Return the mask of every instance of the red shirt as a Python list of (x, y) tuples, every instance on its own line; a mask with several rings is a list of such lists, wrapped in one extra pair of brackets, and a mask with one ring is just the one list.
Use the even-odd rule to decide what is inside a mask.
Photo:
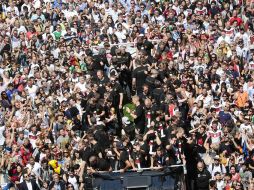
[(230, 21), (230, 25), (232, 25), (236, 20), (237, 22), (237, 26), (240, 26), (243, 22), (241, 18), (237, 17), (231, 17), (229, 21)]

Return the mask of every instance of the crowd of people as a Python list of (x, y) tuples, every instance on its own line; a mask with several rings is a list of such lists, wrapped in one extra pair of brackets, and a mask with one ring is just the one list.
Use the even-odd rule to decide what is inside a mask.
[(172, 165), (183, 165), (186, 171), (187, 190), (254, 190), (254, 156), (254, 51), (253, 40), (254, 2), (250, 0), (86, 0), (0, 0), (0, 7), (0, 155), (0, 183), (2, 189), (37, 190), (76, 190), (91, 189), (93, 174), (115, 171), (122, 172), (139, 171), (146, 167), (155, 170), (161, 170)]

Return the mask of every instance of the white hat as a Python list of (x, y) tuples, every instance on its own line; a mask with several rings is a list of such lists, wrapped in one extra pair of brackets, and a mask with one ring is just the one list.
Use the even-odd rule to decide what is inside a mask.
[(216, 160), (219, 160), (220, 159), (219, 155), (217, 155), (213, 158)]

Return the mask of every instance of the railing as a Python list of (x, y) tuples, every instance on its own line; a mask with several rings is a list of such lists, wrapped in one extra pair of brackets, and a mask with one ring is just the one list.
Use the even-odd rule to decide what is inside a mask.
[(98, 173), (93, 175), (92, 179), (93, 183), (91, 188), (87, 187), (86, 189), (113, 190), (124, 190), (133, 189), (156, 190), (160, 189), (177, 190), (186, 190), (185, 177), (185, 169), (183, 165), (172, 165), (167, 167), (147, 168), (141, 168), (137, 170), (130, 170), (123, 173), (119, 171), (115, 171), (106, 173)]
[[(137, 50), (136, 46), (137, 42), (126, 42), (126, 43), (110, 44), (110, 47), (117, 46), (124, 46), (122, 45), (126, 46), (127, 52), (131, 53), (131, 55), (135, 56), (136, 50)], [(94, 54), (97, 54), (99, 49), (103, 48), (103, 46), (98, 46), (98, 45), (96, 46), (90, 46), (90, 47)], [(163, 40), (161, 39), (157, 39), (159, 40), (149, 40), (149, 41), (154, 43), (155, 42), (159, 42)]]

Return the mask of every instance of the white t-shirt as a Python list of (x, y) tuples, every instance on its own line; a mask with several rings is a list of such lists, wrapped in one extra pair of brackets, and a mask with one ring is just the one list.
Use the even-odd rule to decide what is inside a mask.
[(120, 43), (122, 43), (124, 38), (125, 40), (126, 38), (126, 31), (124, 30), (120, 31), (116, 31), (115, 34), (117, 37)]
[(27, 86), (26, 88), (28, 91), (30, 97), (33, 98), (37, 95), (36, 94), (38, 87), (36, 85), (32, 85), (32, 87)]
[(211, 140), (213, 144), (216, 143), (220, 143), (221, 138), (223, 133), (221, 132), (223, 131), (219, 130), (213, 131), (211, 130), (207, 132), (207, 136), (210, 136)]
[(200, 95), (196, 98), (196, 102), (199, 102), (197, 101), (202, 100), (204, 105), (204, 107), (209, 107), (210, 106), (212, 101), (212, 97), (209, 95), (206, 96), (206, 97), (202, 94)]
[(160, 25), (162, 25), (164, 23), (165, 19), (162, 15), (158, 15), (160, 16), (155, 17), (157, 16), (152, 17), (151, 21)]
[(86, 85), (85, 83), (81, 84), (79, 81), (77, 84), (76, 82), (75, 88), (79, 88), (81, 91), (82, 92), (86, 92), (87, 90)]
[(209, 164), (208, 170), (213, 177), (215, 176), (213, 175), (217, 172), (221, 172), (219, 173), (225, 174), (226, 172), (225, 166), (222, 164), (220, 164), (216, 166), (215, 164), (211, 164), (210, 166)]
[(223, 190), (224, 186), (224, 181), (222, 180), (218, 181), (216, 181), (217, 189), (219, 190)]
[(41, 166), (38, 162), (35, 162), (33, 167), (31, 164), (27, 164), (27, 166), (26, 167), (30, 169), (32, 173), (33, 172), (36, 176), (40, 176), (40, 172)]
[(0, 129), (0, 146), (4, 146), (3, 145), (5, 142), (5, 137), (3, 135), (4, 129), (5, 131), (5, 126), (1, 126)]
[(252, 126), (250, 125), (244, 124), (244, 123), (240, 125), (240, 131), (242, 132), (246, 131), (247, 133), (252, 134), (253, 130), (252, 131)]
[(78, 186), (76, 177), (74, 175), (73, 177), (69, 176), (68, 181), (68, 182), (72, 184), (74, 188), (74, 190), (78, 190)]

